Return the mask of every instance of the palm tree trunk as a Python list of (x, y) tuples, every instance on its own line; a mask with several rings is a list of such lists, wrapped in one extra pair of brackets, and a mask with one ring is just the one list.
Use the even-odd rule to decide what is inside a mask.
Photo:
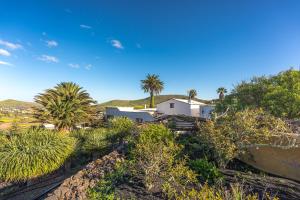
[(154, 108), (154, 94), (152, 90), (150, 93), (150, 108)]

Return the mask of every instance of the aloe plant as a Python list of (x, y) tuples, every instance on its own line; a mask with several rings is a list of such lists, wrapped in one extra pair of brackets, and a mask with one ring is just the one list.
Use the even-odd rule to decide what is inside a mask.
[(76, 140), (73, 138), (63, 134), (58, 134), (52, 131), (37, 129), (31, 130), (18, 134), (12, 135), (8, 141), (0, 144), (0, 179), (6, 181), (23, 181), (49, 173), (61, 167), (68, 158), (74, 151)]

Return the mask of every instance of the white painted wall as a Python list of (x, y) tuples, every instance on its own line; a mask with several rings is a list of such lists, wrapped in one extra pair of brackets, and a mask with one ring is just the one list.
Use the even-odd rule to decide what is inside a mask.
[[(176, 99), (170, 99), (170, 100), (163, 102), (159, 104), (157, 104), (157, 111), (158, 113), (162, 113), (168, 115), (182, 115), (191, 116), (192, 114), (190, 104), (189, 104), (175, 100)], [(170, 103), (174, 103), (174, 108), (170, 108)], [(196, 112), (199, 112), (199, 108), (198, 106), (198, 111), (194, 111)]]
[(154, 117), (148, 112), (144, 111), (140, 111), (128, 108), (124, 109), (125, 110), (120, 110), (116, 107), (110, 107), (106, 108), (106, 116), (121, 117), (127, 117), (132, 120), (135, 121), (136, 121), (137, 118), (143, 119), (143, 122), (150, 122), (154, 121)]

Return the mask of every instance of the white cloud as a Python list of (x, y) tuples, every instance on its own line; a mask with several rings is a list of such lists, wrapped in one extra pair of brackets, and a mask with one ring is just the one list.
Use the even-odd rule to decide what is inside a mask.
[(0, 61), (0, 65), (12, 66), (12, 64), (4, 61)]
[(47, 46), (49, 47), (49, 48), (58, 46), (58, 43), (56, 41), (52, 40), (48, 40), (46, 41), (45, 41)]
[(78, 64), (69, 63), (68, 65), (72, 68), (80, 68), (80, 65)]
[(14, 43), (9, 42), (2, 40), (0, 40), (0, 45), (6, 46), (5, 47), (13, 50), (17, 49), (21, 49), (22, 47), (22, 45)]
[(80, 27), (84, 29), (91, 29), (92, 27), (87, 25), (81, 24)]
[(111, 45), (116, 48), (119, 49), (124, 49), (123, 45), (122, 44), (119, 40), (111, 40)]
[(6, 51), (8, 50), (0, 49), (0, 55), (3, 56), (10, 56), (11, 55), (10, 52)]
[(42, 35), (45, 36), (48, 34), (46, 32), (42, 32)]
[(86, 70), (89, 70), (93, 67), (92, 66), (91, 64), (87, 64), (85, 67)]
[(53, 62), (54, 63), (58, 63), (59, 61), (56, 57), (47, 55), (43, 55), (37, 59), (39, 59), (39, 60), (49, 63)]

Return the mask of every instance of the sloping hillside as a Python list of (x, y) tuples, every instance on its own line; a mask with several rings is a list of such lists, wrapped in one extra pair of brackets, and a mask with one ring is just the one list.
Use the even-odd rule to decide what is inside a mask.
[(7, 100), (0, 101), (0, 107), (16, 108), (21, 109), (28, 109), (32, 107), (37, 106), (37, 104), (32, 102), (28, 102), (15, 100), (11, 99), (7, 99)]
[[(144, 107), (145, 103), (148, 107), (150, 101), (150, 97), (147, 98), (135, 100), (114, 100), (99, 104), (99, 109), (104, 111), (105, 107), (114, 106), (134, 107), (140, 108)], [(160, 103), (168, 100), (172, 98), (175, 98), (188, 99), (188, 97), (183, 95), (159, 95), (155, 97), (155, 104), (159, 104)], [(195, 99), (201, 102), (207, 103), (210, 101), (205, 100), (197, 99)]]

